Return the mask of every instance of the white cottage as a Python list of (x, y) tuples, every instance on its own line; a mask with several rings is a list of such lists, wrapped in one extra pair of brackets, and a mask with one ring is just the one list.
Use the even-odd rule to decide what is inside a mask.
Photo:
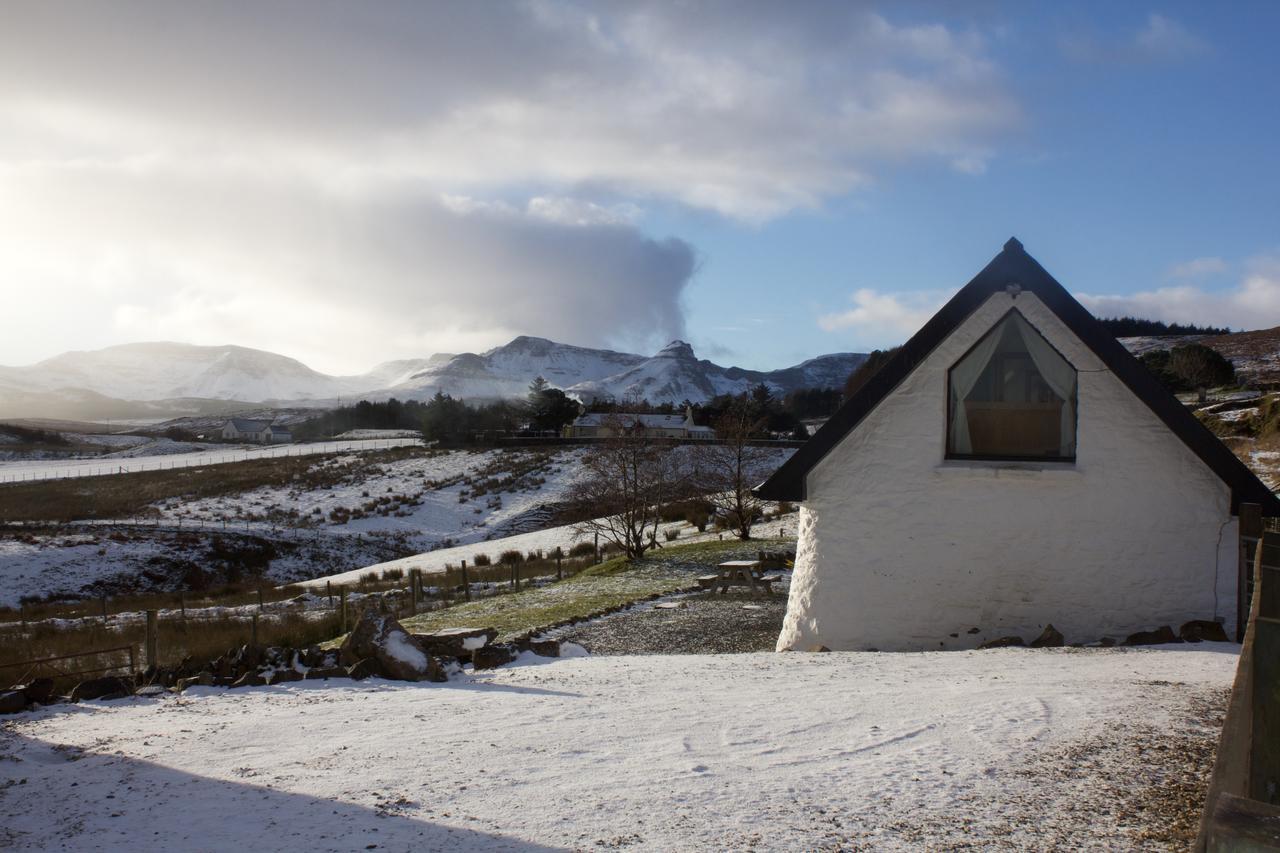
[(1241, 502), (1260, 503), (1265, 515), (1280, 515), (1280, 501), (1012, 238), (1001, 253), (951, 300), (757, 492), (764, 498), (801, 502), (796, 566), (778, 650), (811, 648), (905, 650), (968, 648), (1007, 634), (1032, 639), (1050, 622), (1071, 642), (1089, 642), (1192, 619), (1219, 620), (1231, 636), (1238, 621), (1237, 510)]

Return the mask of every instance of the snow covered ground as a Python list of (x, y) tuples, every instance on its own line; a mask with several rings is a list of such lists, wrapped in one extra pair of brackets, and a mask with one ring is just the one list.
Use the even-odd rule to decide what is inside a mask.
[(1154, 818), (1123, 803), (1163, 784), (1178, 751), (1157, 745), (1193, 730), (1201, 740), (1214, 737), (1195, 703), (1220, 702), (1236, 664), (1235, 646), (1202, 645), (1145, 649), (1027, 650), (901, 654), (852, 653), (523, 659), (524, 664), (439, 685), (334, 681), (237, 690), (198, 687), (178, 696), (54, 707), (0, 722), (0, 846), (37, 850), (560, 850), (564, 849), (711, 850), (950, 849), (962, 844), (997, 849), (1162, 849), (1144, 836)]
[(87, 459), (0, 460), (0, 483), (110, 475), (124, 473), (199, 466), (256, 459), (373, 450), (421, 444), (418, 438), (386, 438), (375, 440), (340, 441), (270, 446), (244, 445), (203, 445), (171, 441), (161, 438), (141, 445), (131, 444), (123, 450)]

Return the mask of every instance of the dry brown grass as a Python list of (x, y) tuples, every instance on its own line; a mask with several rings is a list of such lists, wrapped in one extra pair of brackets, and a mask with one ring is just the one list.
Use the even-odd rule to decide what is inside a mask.
[(158, 514), (152, 505), (159, 501), (177, 498), (193, 500), (229, 495), (269, 486), (315, 489), (337, 484), (371, 467), (432, 452), (419, 448), (397, 448), (365, 453), (348, 465), (324, 465), (329, 455), (259, 459), (182, 469), (130, 473), (70, 479), (0, 485), (0, 521), (63, 522), (82, 520), (152, 517)]

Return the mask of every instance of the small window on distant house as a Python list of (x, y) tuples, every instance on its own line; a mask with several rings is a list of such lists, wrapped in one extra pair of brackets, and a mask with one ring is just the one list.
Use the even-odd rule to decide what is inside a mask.
[(956, 458), (1074, 460), (1076, 452), (1077, 375), (1075, 370), (1019, 312), (1013, 310), (949, 370), (949, 414), (947, 456)]

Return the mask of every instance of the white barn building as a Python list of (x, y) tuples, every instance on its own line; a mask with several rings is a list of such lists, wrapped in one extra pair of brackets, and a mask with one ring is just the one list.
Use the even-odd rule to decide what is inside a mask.
[(285, 427), (264, 421), (240, 418), (232, 418), (225, 422), (221, 431), (221, 437), (225, 440), (243, 441), (267, 444), (274, 443), (286, 443), (292, 440), (291, 432)]
[(1280, 501), (1012, 238), (1001, 253), (937, 313), (895, 356), (756, 492), (763, 498), (801, 502), (797, 558), (779, 650), (816, 648), (902, 650), (969, 648), (1005, 635), (1034, 639), (1050, 622), (1071, 642), (1091, 642), (1195, 619), (1218, 620), (1232, 636), (1238, 616), (1237, 510), (1241, 502), (1260, 503), (1266, 515), (1280, 515)]

